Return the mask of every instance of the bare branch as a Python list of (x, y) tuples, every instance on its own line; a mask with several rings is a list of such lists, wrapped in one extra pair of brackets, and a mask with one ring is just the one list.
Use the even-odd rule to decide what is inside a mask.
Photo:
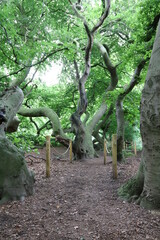
[(76, 77), (77, 83), (79, 81), (80, 77), (79, 72), (78, 65), (76, 60), (74, 60), (74, 65), (76, 72)]
[(71, 5), (74, 12), (77, 17), (83, 20), (83, 22), (86, 22), (85, 18), (83, 18), (85, 17), (81, 15), (77, 9), (77, 5), (72, 3), (71, 0), (68, 0)]
[(0, 49), (5, 57), (11, 61), (17, 64), (19, 64), (16, 59), (13, 59), (6, 54), (4, 50), (0, 47)]
[(108, 70), (107, 67), (106, 68), (103, 64), (99, 63), (94, 63), (96, 64), (91, 65), (91, 68), (97, 67), (98, 66), (104, 69), (104, 70)]
[(149, 60), (147, 59), (142, 59), (138, 65), (129, 84), (122, 93), (120, 93), (117, 99), (117, 102), (121, 101), (119, 102), (121, 102), (128, 93), (131, 92), (135, 85), (138, 84), (139, 80), (139, 77), (141, 72), (145, 65), (145, 63)]
[(32, 93), (33, 89), (36, 89), (38, 87), (37, 84), (33, 84), (29, 91), (26, 93), (25, 92), (25, 97), (27, 97)]
[(38, 129), (37, 134), (38, 136), (40, 134), (41, 130), (42, 130), (47, 127), (48, 123), (49, 124), (51, 125), (51, 121), (49, 119), (43, 126)]
[(30, 71), (31, 67), (26, 67), (28, 68), (25, 68), (23, 73), (21, 77), (20, 75), (20, 78), (14, 79), (14, 80), (10, 82), (10, 87), (20, 86), (20, 85), (27, 77)]
[(106, 49), (101, 43), (97, 42), (95, 42), (98, 47), (99, 48), (101, 53), (103, 57), (104, 62), (107, 68), (110, 73), (111, 77), (111, 82), (108, 88), (107, 87), (107, 91), (111, 91), (114, 90), (117, 85), (118, 81), (118, 77), (117, 73), (116, 68), (112, 63), (109, 57), (108, 53)]
[(37, 124), (33, 119), (34, 118), (30, 117), (30, 121), (33, 123), (36, 128), (36, 129), (38, 133), (39, 128)]
[(34, 72), (31, 79), (27, 82), (23, 88), (20, 88), (23, 90), (32, 82), (40, 66), (41, 65), (39, 65)]
[(38, 61), (37, 62), (27, 66), (28, 65), (23, 65), (25, 66), (21, 68), (6, 75), (3, 75), (1, 78), (0, 76), (0, 80), (4, 78), (6, 78), (17, 74), (23, 71), (24, 69), (33, 67), (38, 65), (44, 62), (50, 57), (58, 52), (59, 52), (69, 49), (67, 48), (61, 48), (63, 49), (58, 49), (54, 51), (47, 54)]
[(13, 55), (15, 59), (14, 60), (15, 63), (18, 63), (17, 56), (13, 45), (10, 39), (9, 39), (7, 31), (5, 27), (0, 23), (0, 25), (3, 29), (6, 37), (7, 38), (7, 42), (10, 46), (12, 50)]
[(104, 21), (107, 17), (109, 13), (110, 7), (110, 0), (105, 0), (105, 8), (104, 12), (100, 18), (97, 24), (92, 28), (91, 32), (92, 34), (96, 32), (101, 25), (102, 25)]

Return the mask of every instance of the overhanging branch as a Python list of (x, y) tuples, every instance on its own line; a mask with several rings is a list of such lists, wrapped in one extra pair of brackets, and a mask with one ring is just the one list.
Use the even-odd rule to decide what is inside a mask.
[(68, 49), (69, 48), (61, 48), (63, 49), (58, 49), (54, 51), (47, 54), (38, 61), (37, 62), (30, 65), (25, 65), (21, 68), (6, 75), (2, 75), (4, 76), (0, 77), (0, 80), (4, 78), (8, 78), (9, 77), (17, 74), (23, 71), (24, 69), (33, 67), (38, 65), (46, 61), (46, 59), (47, 59), (53, 55), (57, 53)]

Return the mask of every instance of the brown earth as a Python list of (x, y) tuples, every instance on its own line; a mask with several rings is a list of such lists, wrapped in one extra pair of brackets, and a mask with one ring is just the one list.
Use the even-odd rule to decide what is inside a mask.
[[(55, 157), (55, 150), (52, 149), (51, 176), (48, 180), (45, 176), (45, 150), (41, 150), (39, 155), (34, 154), (35, 158), (31, 156), (26, 157), (29, 166), (35, 173), (36, 182), (35, 183), (35, 192), (33, 196), (27, 198), (22, 201), (12, 202), (0, 206), (0, 239), (13, 240), (17, 239), (26, 240), (38, 239), (41, 240), (102, 240), (120, 240), (124, 239), (129, 240), (160, 240), (160, 216), (159, 212), (145, 210), (132, 203), (128, 203), (119, 198), (117, 194), (117, 189), (128, 179), (135, 174), (141, 158), (129, 157), (125, 164), (118, 164), (118, 180), (112, 179), (112, 163), (103, 164), (103, 157), (82, 161), (75, 161), (71, 164), (66, 156), (60, 159)], [(64, 149), (58, 147), (57, 152), (64, 152)], [(108, 163), (111, 159), (108, 156)]]

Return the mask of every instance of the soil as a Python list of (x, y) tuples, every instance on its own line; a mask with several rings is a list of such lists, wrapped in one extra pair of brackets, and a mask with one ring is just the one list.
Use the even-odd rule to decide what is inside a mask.
[(16, 239), (27, 240), (37, 239), (42, 240), (120, 240), (124, 239), (129, 240), (160, 240), (160, 212), (146, 210), (133, 203), (128, 203), (118, 197), (117, 192), (118, 188), (131, 177), (134, 175), (138, 168), (141, 157), (129, 157), (124, 164), (118, 164), (118, 178), (113, 180), (111, 157), (107, 157), (107, 164), (103, 165), (103, 156), (97, 158), (80, 161), (69, 162), (69, 157), (58, 154), (56, 156), (55, 151), (62, 153), (66, 150), (63, 148), (52, 149), (51, 172), (50, 178), (46, 178), (45, 161), (45, 149), (40, 150), (40, 154), (27, 154), (26, 158), (29, 168), (35, 172), (35, 192), (33, 196), (21, 200), (23, 201), (14, 201), (0, 206), (0, 239), (12, 240)]

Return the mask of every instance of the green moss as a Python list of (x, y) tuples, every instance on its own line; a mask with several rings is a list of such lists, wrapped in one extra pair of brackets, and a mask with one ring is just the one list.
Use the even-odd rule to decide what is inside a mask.
[(144, 168), (143, 161), (141, 160), (139, 168), (136, 175), (135, 176), (128, 180), (128, 182), (121, 186), (118, 191), (119, 196), (128, 201), (136, 201), (138, 205), (139, 203), (139, 198), (143, 190), (144, 182)]
[(151, 196), (153, 197), (147, 195), (145, 191), (141, 194), (140, 202), (140, 206), (144, 207), (146, 209), (153, 210), (160, 209), (160, 197), (155, 196)]
[(4, 137), (0, 137), (0, 204), (1, 204), (9, 200), (13, 200), (20, 199), (23, 197), (30, 195), (33, 193), (33, 189), (34, 177), (32, 173), (28, 170), (24, 157), (24, 154), (13, 145), (8, 139)]
[(132, 177), (134, 178), (129, 179), (129, 181), (120, 187), (118, 191), (118, 195), (124, 199), (126, 199), (128, 201), (133, 201), (137, 200), (142, 192), (143, 188), (143, 184), (142, 182), (137, 180), (137, 177)]

